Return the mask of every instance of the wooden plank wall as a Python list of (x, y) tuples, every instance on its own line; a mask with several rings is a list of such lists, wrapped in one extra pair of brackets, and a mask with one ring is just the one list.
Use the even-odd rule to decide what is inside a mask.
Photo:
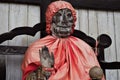
[[(11, 30), (15, 28), (16, 27), (27, 26), (31, 26), (31, 27), (40, 22), (40, 7), (33, 6), (27, 5), (10, 4), (6, 4), (0, 3), (0, 34)], [(21, 67), (21, 63), (24, 55), (6, 55), (4, 56), (6, 59), (6, 80), (21, 80), (21, 74), (22, 76)], [(7, 41), (0, 45), (4, 45), (19, 46), (27, 46), (32, 42), (37, 39), (39, 39), (40, 35), (39, 31), (35, 36), (36, 37), (33, 37), (25, 35), (21, 35), (17, 37), (16, 36), (13, 40)], [(16, 66), (16, 68), (13, 67)], [(3, 57), (2, 55), (1, 57)]]
[[(78, 10), (80, 9), (76, 10), (77, 14), (76, 30), (77, 29), (78, 29), (95, 38), (97, 38), (97, 36), (104, 33), (109, 35), (112, 39), (112, 45), (108, 48), (105, 51), (105, 60), (108, 61), (120, 61), (120, 51), (119, 47), (120, 43), (120, 27), (119, 29), (120, 21), (120, 12), (106, 11), (85, 10), (82, 9)], [(40, 15), (39, 17), (40, 12), (40, 8), (36, 6), (25, 5), (11, 4), (6, 4), (0, 3), (0, 34), (10, 30), (16, 27), (25, 26), (25, 25), (32, 26), (39, 22), (40, 22)], [(19, 71), (20, 71), (20, 66), (21, 64), (17, 64), (17, 62), (21, 63), (21, 61), (23, 57), (23, 54), (22, 56), (18, 55), (17, 56), (9, 55), (10, 56), (5, 56), (7, 61), (6, 62), (7, 68), (6, 66), (7, 72), (7, 76), (6, 80), (21, 80), (21, 72), (19, 73), (16, 72)], [(34, 38), (30, 36), (19, 36), (10, 41), (7, 41), (0, 45), (5, 45), (26, 46), (28, 45), (35, 40), (39, 38), (39, 33), (37, 33), (37, 34)], [(105, 80), (120, 80), (120, 70), (106, 70), (106, 75), (107, 79)], [(19, 66), (15, 69), (14, 70), (14, 65), (15, 65)], [(18, 59), (19, 57), (19, 61), (17, 61), (16, 63), (16, 59)], [(13, 72), (15, 73), (10, 73)], [(15, 75), (16, 74), (18, 75)]]
[[(78, 16), (77, 14), (78, 17), (77, 26), (79, 26), (78, 30), (79, 29), (91, 36), (95, 38), (97, 38), (98, 35), (103, 34), (104, 34), (104, 33), (109, 35), (112, 39), (112, 44), (109, 48), (105, 49), (105, 61), (111, 62), (112, 61), (120, 61), (120, 49), (119, 51), (120, 39), (119, 41), (120, 37), (120, 27), (119, 29), (120, 21), (120, 12), (107, 11), (103, 11), (87, 10), (81, 10), (83, 9), (77, 11)], [(106, 80), (120, 80), (120, 70), (106, 70)]]

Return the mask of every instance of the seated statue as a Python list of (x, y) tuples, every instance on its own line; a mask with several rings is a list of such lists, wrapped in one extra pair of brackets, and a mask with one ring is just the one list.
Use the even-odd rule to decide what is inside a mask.
[[(46, 31), (48, 34), (47, 36), (36, 41), (30, 45), (25, 54), (25, 56), (22, 65), (22, 69), (23, 73), (22, 80), (91, 80), (90, 76), (89, 75), (89, 71), (92, 67), (96, 66), (100, 67), (99, 63), (95, 54), (92, 48), (87, 43), (80, 39), (76, 37), (72, 36), (74, 30), (76, 19), (76, 12), (74, 8), (73, 8), (71, 4), (65, 1), (55, 1), (48, 5), (48, 7), (46, 13)], [(104, 80), (104, 78), (101, 79)]]

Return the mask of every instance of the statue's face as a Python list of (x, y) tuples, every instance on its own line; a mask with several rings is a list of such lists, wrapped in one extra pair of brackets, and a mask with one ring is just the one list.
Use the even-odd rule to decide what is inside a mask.
[(71, 34), (72, 30), (73, 22), (74, 22), (73, 18), (72, 13), (70, 10), (65, 8), (66, 9), (61, 9), (53, 16), (51, 25), (51, 29), (52, 35), (63, 38), (67, 37)]

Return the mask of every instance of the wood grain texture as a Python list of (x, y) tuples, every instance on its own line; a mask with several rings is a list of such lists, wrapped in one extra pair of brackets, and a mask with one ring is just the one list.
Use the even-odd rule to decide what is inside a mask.
[[(110, 61), (117, 61), (116, 56), (117, 54), (116, 54), (116, 50), (115, 49), (117, 48), (115, 46), (117, 45), (115, 43), (116, 41), (115, 41), (115, 36), (114, 36), (115, 34), (114, 33), (115, 33), (115, 29), (114, 28), (115, 28), (115, 25), (114, 25), (115, 23), (114, 23), (115, 21), (114, 21), (114, 15), (113, 15), (113, 12), (108, 12), (107, 17), (108, 20), (107, 21), (108, 21), (108, 27), (106, 28), (106, 31), (108, 31), (108, 33), (112, 39), (112, 45), (108, 49), (106, 49), (105, 59), (107, 61), (110, 62)], [(118, 71), (117, 70), (107, 70), (107, 73), (106, 74), (107, 74), (107, 80), (113, 80), (114, 79), (114, 80), (119, 80), (119, 78), (118, 78)], [(110, 76), (110, 75), (112, 75)], [(111, 77), (112, 76), (112, 77)]]
[[(32, 26), (39, 22), (40, 20), (40, 11), (39, 7), (33, 6), (24, 5), (12, 4), (6, 4), (0, 3), (0, 19), (1, 17), (0, 24), (1, 22), (0, 28), (1, 34), (5, 32), (7, 32), (15, 28), (22, 26), (28, 26), (26, 25)], [(4, 63), (2, 63), (3, 65), (1, 69), (5, 71), (4, 72), (2, 75), (1, 80), (5, 80), (5, 75), (6, 77), (6, 80), (21, 80), (21, 74), (22, 76), (21, 67), (21, 63), (23, 59), (23, 55), (21, 55), (14, 53), (16, 50), (17, 49), (13, 48), (11, 49), (6, 49), (3, 51), (8, 51), (8, 54), (5, 53), (7, 52), (2, 52), (1, 50), (1, 54), (3, 54), (2, 58), (4, 59)], [(29, 38), (29, 39), (28, 41), (28, 37), (26, 35), (23, 35), (16, 37), (12, 40), (8, 42), (10, 43), (6, 45), (23, 46), (21, 45), (26, 46), (28, 46), (28, 43), (32, 43), (30, 41), (32, 41), (33, 38)], [(37, 37), (38, 39), (40, 36), (39, 32), (38, 35), (39, 37)], [(9, 52), (9, 51), (13, 51), (14, 52)], [(6, 67), (4, 66), (5, 64), (6, 66)], [(5, 16), (2, 15), (4, 14)], [(20, 47), (19, 49), (21, 49)], [(1, 59), (0, 61), (2, 61)], [(3, 72), (2, 70), (1, 72)], [(3, 68), (5, 69), (2, 69)], [(5, 74), (6, 72), (6, 75)]]
[(79, 15), (79, 10), (76, 10), (76, 15), (77, 19), (75, 25), (75, 29), (79, 30), (80, 25), (79, 22), (79, 17), (78, 19)]
[(79, 13), (79, 18), (78, 16), (79, 20), (80, 28), (79, 29), (84, 32), (88, 35), (88, 28), (89, 30), (88, 25), (88, 11), (86, 10), (79, 10), (78, 15)]
[(88, 29), (89, 36), (93, 37), (93, 38), (97, 39), (98, 35), (98, 31), (97, 22), (97, 12), (93, 10), (88, 10), (88, 19), (89, 31)]
[(0, 46), (0, 55), (24, 55), (25, 51), (26, 51), (27, 47), (23, 46), (7, 46), (3, 45), (5, 46), (1, 45)]
[[(120, 54), (120, 39), (119, 41), (120, 38), (120, 34), (119, 36), (120, 32), (120, 13), (116, 12), (114, 12), (114, 16), (115, 24), (115, 37), (116, 43), (115, 41), (116, 47), (116, 54), (117, 58), (116, 56), (117, 61), (120, 61), (120, 56), (119, 58)], [(118, 70), (118, 80), (120, 79), (120, 70)]]
[[(11, 4), (10, 7), (9, 20), (9, 30), (11, 30), (18, 26), (23, 26), (27, 25), (27, 5), (23, 5)], [(26, 35), (22, 35), (22, 36), (15, 37), (12, 41), (9, 41), (9, 45), (10, 45), (19, 46), (17, 45), (21, 46), (24, 45), (22, 46), (27, 46), (27, 40)]]
[[(64, 0), (70, 2), (75, 8), (90, 9), (94, 9), (99, 10), (97, 9), (102, 10), (113, 10), (120, 11), (120, 0)], [(54, 0), (49, 0), (45, 1), (41, 0), (0, 0), (0, 2), (4, 2), (9, 3), (7, 2), (12, 3), (19, 3), (26, 4), (39, 5), (49, 3), (53, 1), (56, 1)]]
[[(110, 34), (110, 30), (108, 29), (110, 29), (108, 23), (111, 24), (112, 27), (114, 27), (112, 25), (114, 25), (110, 22), (107, 21), (111, 19), (108, 19), (108, 12), (106, 11), (107, 12), (99, 11), (97, 15), (98, 19), (98, 33), (99, 35), (103, 33), (109, 34), (110, 36), (109, 32)], [(114, 70), (106, 70), (106, 80), (117, 80), (117, 70), (112, 71)], [(115, 61), (116, 57), (117, 56), (113, 53), (111, 53), (112, 55), (109, 54), (111, 48), (107, 49), (105, 49), (105, 56), (106, 54), (105, 60), (107, 61), (109, 58), (109, 61)], [(112, 32), (114, 32), (113, 30)], [(110, 18), (110, 17), (109, 16), (109, 18)], [(112, 18), (112, 17), (111, 16), (111, 18)], [(108, 55), (109, 55), (109, 56), (108, 57)]]
[[(37, 23), (40, 23), (40, 7), (32, 6), (29, 5), (28, 8), (28, 26), (33, 26)], [(40, 32), (39, 33), (38, 31), (34, 37), (32, 36), (28, 36), (28, 43), (27, 44), (29, 45), (36, 40), (40, 38)], [(40, 25), (39, 28), (38, 30), (40, 30)]]
[[(9, 8), (9, 4), (6, 4), (0, 3), (0, 34), (4, 33), (8, 31), (8, 20)], [(8, 41), (7, 41), (3, 43), (1, 44), (3, 45), (8, 45)], [(3, 15), (4, 15), (4, 16), (3, 17)]]
[(7, 72), (6, 76), (6, 80), (22, 80), (22, 73), (21, 66), (23, 58), (24, 55), (7, 55), (6, 58), (6, 72), (7, 70), (6, 74)]
[[(5, 59), (5, 55), (0, 55), (0, 76), (1, 80), (5, 80), (6, 78), (5, 79), (6, 75), (6, 68)], [(1, 53), (0, 52), (0, 54), (1, 54)]]

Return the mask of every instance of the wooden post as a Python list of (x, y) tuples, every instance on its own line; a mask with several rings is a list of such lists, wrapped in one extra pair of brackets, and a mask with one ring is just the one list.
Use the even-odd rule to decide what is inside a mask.
[(0, 55), (0, 79), (2, 80), (6, 80), (6, 66), (5, 59), (5, 55)]
[[(41, 13), (41, 23), (44, 22), (46, 22), (45, 18), (45, 14), (47, 7), (51, 1), (52, 0), (49, 0), (45, 1), (47, 0), (42, 0), (40, 6), (41, 11), (40, 9)], [(47, 33), (45, 31), (41, 31), (41, 33), (40, 37), (45, 36), (43, 35)], [(46, 27), (45, 25), (44, 27)]]

